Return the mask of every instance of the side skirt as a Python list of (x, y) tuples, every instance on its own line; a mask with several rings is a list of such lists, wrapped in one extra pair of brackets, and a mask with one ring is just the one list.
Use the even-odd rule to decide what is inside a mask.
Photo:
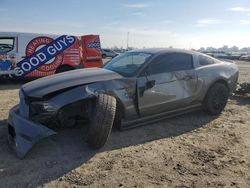
[(157, 122), (168, 118), (180, 115), (191, 112), (202, 109), (201, 108), (201, 104), (198, 104), (194, 105), (179, 109), (165, 112), (144, 117), (136, 119), (136, 120), (129, 121), (123, 122), (125, 121), (122, 121), (121, 128), (121, 130), (123, 130), (140, 126)]

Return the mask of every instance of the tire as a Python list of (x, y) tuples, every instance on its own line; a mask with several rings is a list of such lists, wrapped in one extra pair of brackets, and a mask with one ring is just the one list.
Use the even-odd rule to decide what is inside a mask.
[(100, 94), (97, 98), (94, 107), (92, 118), (90, 121), (87, 142), (89, 146), (93, 148), (98, 149), (105, 145), (107, 141), (111, 131), (113, 124), (115, 116), (116, 108), (116, 100), (114, 97), (104, 94)]
[(105, 59), (107, 57), (106, 54), (102, 54), (102, 58)]
[(74, 69), (72, 67), (63, 65), (63, 66), (58, 67), (55, 72), (56, 74), (59, 73), (60, 73), (64, 72), (69, 71)]
[(113, 129), (116, 130), (122, 130), (121, 122), (122, 118), (122, 110), (119, 104), (118, 105), (118, 100), (117, 102), (116, 109), (114, 121), (113, 125)]
[(208, 91), (206, 96), (203, 102), (203, 110), (206, 112), (211, 115), (217, 115), (221, 113), (224, 109), (227, 103), (229, 95), (229, 90), (227, 86), (225, 84), (221, 83), (215, 83)]

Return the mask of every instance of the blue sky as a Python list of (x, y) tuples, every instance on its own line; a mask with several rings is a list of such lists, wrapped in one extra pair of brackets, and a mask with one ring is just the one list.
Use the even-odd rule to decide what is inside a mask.
[(250, 0), (153, 0), (107, 0), (103, 1), (91, 0), (44, 0), (40, 1), (30, 0), (0, 0), (0, 31), (28, 32), (43, 33), (66, 34), (82, 35), (87, 34), (100, 34), (102, 46), (106, 47), (119, 46), (126, 46), (127, 33), (129, 32), (129, 46), (138, 47), (165, 47), (172, 46), (178, 48), (195, 48), (211, 46), (218, 47), (225, 45), (231, 46), (235, 45), (241, 47), (250, 46)]

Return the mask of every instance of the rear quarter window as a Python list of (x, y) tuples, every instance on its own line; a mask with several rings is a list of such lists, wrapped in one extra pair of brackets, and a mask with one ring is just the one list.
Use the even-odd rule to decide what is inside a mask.
[(214, 60), (208, 57), (201, 55), (199, 55), (199, 63), (201, 66), (210, 65), (215, 63)]

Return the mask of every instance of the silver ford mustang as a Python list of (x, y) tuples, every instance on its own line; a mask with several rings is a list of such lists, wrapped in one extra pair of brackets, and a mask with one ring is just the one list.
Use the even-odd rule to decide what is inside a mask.
[(198, 109), (202, 109), (212, 115), (216, 115), (222, 112), (227, 102), (229, 96), (236, 88), (238, 76), (238, 69), (236, 63), (222, 61), (197, 52), (172, 49), (145, 49), (127, 52), (116, 57), (109, 62), (102, 68), (94, 68), (70, 71), (39, 79), (24, 85), (20, 90), (20, 104), (14, 107), (10, 110), (8, 122), (8, 132), (10, 144), (20, 158), (24, 157), (34, 144), (43, 138), (55, 134), (60, 128), (73, 126), (80, 123), (83, 125), (89, 126), (86, 140), (89, 145), (94, 148), (100, 148), (105, 144), (110, 134), (112, 127), (114, 126), (120, 129), (124, 129), (160, 120), (167, 117), (184, 113)]

